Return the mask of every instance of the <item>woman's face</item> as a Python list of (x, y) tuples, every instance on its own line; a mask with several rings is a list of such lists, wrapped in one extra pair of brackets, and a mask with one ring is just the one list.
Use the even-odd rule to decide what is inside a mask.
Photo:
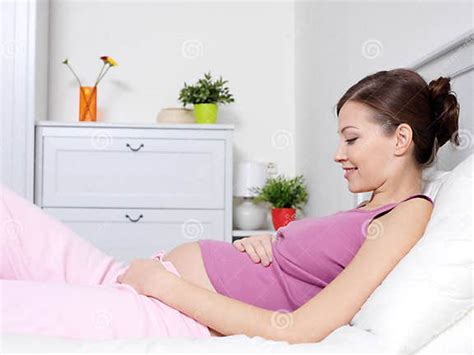
[(347, 101), (340, 110), (339, 114), (338, 127), (339, 143), (334, 157), (334, 161), (341, 164), (341, 168), (357, 168), (352, 170), (343, 170), (349, 185), (349, 190), (354, 193), (372, 191), (385, 184), (387, 179), (392, 174), (391, 167), (393, 170), (393, 149), (396, 142), (395, 138), (391, 138), (383, 135), (381, 126), (373, 122), (370, 118), (374, 113), (368, 106), (357, 102)]

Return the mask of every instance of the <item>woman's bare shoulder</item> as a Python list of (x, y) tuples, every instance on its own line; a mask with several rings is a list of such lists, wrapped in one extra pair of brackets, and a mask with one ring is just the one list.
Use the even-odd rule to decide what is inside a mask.
[(431, 213), (433, 209), (433, 203), (426, 199), (420, 196), (420, 197), (411, 198), (411, 199), (402, 202), (397, 205), (395, 209), (397, 209), (397, 207), (400, 211), (401, 209), (409, 211), (414, 211), (422, 215), (428, 213), (432, 214)]
[(426, 199), (422, 198), (413, 198), (406, 201), (400, 203), (388, 213), (384, 214), (380, 218), (384, 223), (391, 224), (398, 227), (400, 223), (409, 224), (413, 225), (413, 227), (427, 224), (431, 216), (433, 208), (433, 204)]

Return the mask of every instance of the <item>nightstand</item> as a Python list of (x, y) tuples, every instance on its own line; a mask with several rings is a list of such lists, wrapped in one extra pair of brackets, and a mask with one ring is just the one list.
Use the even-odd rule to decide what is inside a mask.
[(98, 248), (122, 261), (129, 261), (135, 258), (148, 257), (160, 249), (169, 250), (181, 244), (202, 239), (213, 239), (232, 242), (232, 146), (233, 126), (220, 124), (147, 124), (139, 125), (112, 123), (75, 123), (42, 121), (36, 123), (35, 182), (35, 203), (45, 211), (71, 227), (77, 234), (93, 243)]

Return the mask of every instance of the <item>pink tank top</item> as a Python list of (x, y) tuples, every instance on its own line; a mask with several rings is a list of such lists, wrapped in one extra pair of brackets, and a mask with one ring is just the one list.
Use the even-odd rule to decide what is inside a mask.
[(231, 243), (207, 239), (198, 241), (207, 273), (212, 284), (218, 293), (269, 310), (292, 311), (300, 307), (313, 297), (332, 281), (352, 260), (370, 232), (367, 227), (373, 219), (386, 213), (402, 202), (415, 197), (421, 197), (433, 202), (427, 195), (417, 194), (397, 203), (391, 203), (372, 210), (352, 209), (321, 217), (310, 217), (294, 221), (283, 227), (279, 228), (276, 234), (277, 240), (272, 243), (273, 260), (268, 267), (253, 262), (247, 253), (237, 250)]

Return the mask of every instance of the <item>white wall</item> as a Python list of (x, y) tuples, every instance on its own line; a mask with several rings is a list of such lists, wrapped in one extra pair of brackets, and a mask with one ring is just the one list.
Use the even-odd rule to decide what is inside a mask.
[(231, 123), (235, 125), (234, 162), (244, 159), (276, 162), (281, 174), (294, 175), (294, 145), (287, 142), (287, 138), (292, 141), (294, 130), (294, 2), (140, 1), (65, 1), (51, 0), (50, 15), (49, 90), (49, 114), (41, 120), (78, 121), (78, 85), (73, 76), (62, 62), (67, 57), (84, 84), (93, 84), (101, 65), (100, 56), (109, 55), (116, 59), (120, 66), (110, 70), (98, 87), (98, 120), (116, 122), (153, 122), (161, 108), (181, 106), (177, 98), (184, 82), (193, 83), (209, 70), (229, 81), (228, 85), (235, 98), (235, 104), (220, 106), (219, 123)]
[(48, 91), (49, 87), (48, 82), (48, 64), (50, 59), (49, 52), (49, 14), (50, 0), (36, 0), (37, 3), (35, 48), (36, 58), (35, 99), (35, 121), (43, 120), (49, 117), (48, 112)]
[[(337, 122), (333, 114), (334, 105), (347, 88), (367, 74), (383, 69), (406, 66), (473, 26), (472, 2), (421, 2), (313, 1), (211, 2), (193, 1), (77, 1), (39, 0), (36, 41), (36, 85), (34, 113), (36, 120), (78, 121), (78, 91), (76, 82), (61, 61), (67, 56), (85, 83), (92, 83), (100, 66), (99, 55), (110, 55), (117, 59), (119, 67), (112, 69), (99, 87), (99, 119), (103, 121), (152, 122), (162, 107), (178, 106), (177, 96), (184, 81), (193, 82), (205, 71), (211, 70), (227, 79), (237, 101), (233, 104), (221, 107), (219, 122), (235, 124), (235, 162), (245, 159), (276, 162), (281, 173), (289, 175), (304, 174), (309, 187), (310, 201), (306, 209), (306, 215), (323, 215), (354, 206), (354, 197), (348, 190), (340, 168), (332, 159), (337, 142)], [(365, 42), (371, 39), (381, 48), (379, 54), (372, 60), (362, 54)], [(0, 145), (2, 149), (2, 167), (6, 167), (5, 158), (19, 142), (3, 139)], [(10, 158), (10, 179), (33, 167), (20, 166)], [(24, 180), (15, 178), (15, 183), (26, 193), (28, 176), (23, 176)], [(17, 113), (25, 106), (16, 101)], [(23, 149), (28, 149), (28, 142), (23, 140)]]
[(295, 59), (296, 153), (296, 173), (305, 175), (309, 184), (310, 201), (306, 209), (306, 214), (320, 216), (355, 207), (355, 195), (349, 191), (340, 166), (334, 162), (333, 158), (338, 141), (337, 130), (337, 119), (334, 115), (334, 108), (338, 100), (350, 86), (368, 74), (381, 70), (408, 66), (418, 59), (473, 27), (473, 2), (457, 2), (453, 1), (435, 2), (342, 1), (297, 1), (295, 9), (295, 37), (296, 55)]
[(37, 44), (36, 35), (43, 24), (40, 18), (46, 9), (42, 1), (1, 1), (0, 6), (0, 144), (0, 182), (22, 196), (33, 202), (33, 159), (34, 147), (33, 140), (37, 90), (36, 83), (40, 77), (36, 71), (37, 63)]

